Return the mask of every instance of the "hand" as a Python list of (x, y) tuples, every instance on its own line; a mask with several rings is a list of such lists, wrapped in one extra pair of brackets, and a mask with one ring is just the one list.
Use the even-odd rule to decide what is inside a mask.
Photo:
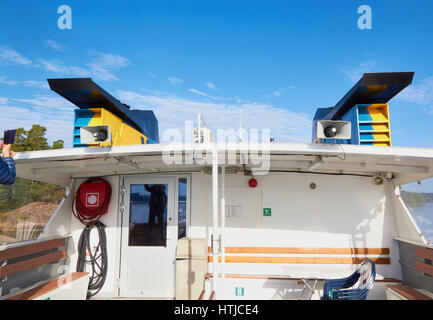
[(15, 152), (11, 150), (11, 146), (13, 145), (9, 144), (5, 145), (2, 141), (0, 144), (0, 147), (2, 147), (2, 153), (3, 157), (12, 157), (16, 154)]

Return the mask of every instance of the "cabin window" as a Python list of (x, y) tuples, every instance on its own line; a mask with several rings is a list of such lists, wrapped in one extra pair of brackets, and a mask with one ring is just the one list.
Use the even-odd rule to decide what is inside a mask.
[(22, 178), (16, 178), (14, 185), (0, 185), (0, 244), (5, 244), (28, 240), (36, 240), (41, 233), (58, 206), (65, 194), (65, 188), (61, 186)]
[(402, 186), (400, 193), (402, 198), (415, 220), (417, 224), (427, 241), (433, 242), (433, 178), (424, 180), (419, 183), (413, 183)]
[(185, 178), (179, 178), (178, 181), (178, 239), (185, 237), (186, 237), (187, 211), (187, 179)]
[(132, 184), (130, 192), (130, 203), (129, 226), (130, 230), (129, 235), (129, 246), (166, 246), (167, 214), (168, 188), (168, 184)]

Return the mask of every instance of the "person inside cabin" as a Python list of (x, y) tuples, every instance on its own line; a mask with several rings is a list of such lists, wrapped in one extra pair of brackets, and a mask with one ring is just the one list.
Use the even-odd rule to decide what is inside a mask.
[(0, 147), (2, 150), (2, 157), (0, 157), (0, 184), (9, 185), (13, 184), (15, 181), (16, 177), (16, 173), (14, 159), (12, 158), (15, 154), (15, 152), (11, 150), (11, 144), (5, 144), (2, 142), (0, 142)]
[[(157, 184), (149, 185), (145, 184), (145, 190), (151, 193), (149, 201), (149, 224), (153, 227), (156, 223), (158, 226), (158, 231), (160, 232), (160, 236), (163, 237), (162, 230), (163, 232), (163, 216), (167, 203), (167, 197), (165, 189), (165, 185)], [(155, 218), (157, 218), (158, 222), (155, 222)]]

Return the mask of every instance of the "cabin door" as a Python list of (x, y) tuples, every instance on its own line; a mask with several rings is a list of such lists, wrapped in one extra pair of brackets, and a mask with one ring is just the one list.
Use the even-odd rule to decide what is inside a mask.
[(174, 298), (175, 250), (178, 238), (174, 215), (175, 203), (174, 177), (125, 177), (124, 181), (122, 227), (120, 278), (120, 290), (119, 295), (123, 297)]

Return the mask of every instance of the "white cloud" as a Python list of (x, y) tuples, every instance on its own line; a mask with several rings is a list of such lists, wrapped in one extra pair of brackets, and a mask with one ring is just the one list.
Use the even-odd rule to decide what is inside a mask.
[(181, 130), (183, 133), (185, 121), (195, 120), (199, 112), (203, 115), (209, 127), (213, 130), (220, 128), (238, 130), (240, 121), (240, 114), (242, 114), (242, 127), (246, 129), (256, 128), (259, 129), (270, 129), (272, 138), (273, 136), (276, 142), (309, 142), (311, 134), (311, 115), (303, 113), (296, 113), (286, 109), (276, 107), (269, 104), (257, 103), (244, 103), (234, 104), (231, 102), (205, 102), (193, 100), (158, 91), (148, 91), (144, 94), (134, 92), (118, 90), (116, 94), (121, 100), (128, 104), (133, 108), (152, 109), (155, 113), (159, 121), (160, 137), (164, 130), (174, 128)]
[(126, 58), (116, 55), (98, 52), (92, 52), (94, 58), (91, 63), (87, 64), (93, 77), (99, 80), (108, 81), (119, 80), (118, 77), (113, 74), (113, 71), (126, 67), (131, 65), (130, 61)]
[(368, 73), (373, 71), (377, 64), (373, 61), (366, 61), (368, 62), (360, 63), (359, 65), (352, 67), (340, 67), (340, 72), (347, 76), (351, 81), (355, 83), (358, 82), (363, 75), (364, 73)]
[(21, 85), (27, 87), (36, 87), (46, 89), (50, 88), (49, 87), (46, 81), (25, 80), (21, 81), (17, 80), (10, 80), (6, 78), (8, 77), (3, 76), (1, 77), (0, 78), (0, 84), (13, 85), (13, 86), (17, 85)]
[(215, 99), (215, 97), (213, 97), (207, 94), (196, 89), (190, 88), (192, 89), (188, 89), (189, 92), (199, 95), (203, 96), (208, 98)]
[(41, 67), (47, 71), (52, 72), (58, 74), (65, 75), (84, 76), (88, 76), (90, 75), (89, 71), (86, 70), (82, 68), (74, 66), (67, 66), (60, 61), (56, 59), (48, 60), (42, 59), (38, 59), (39, 63), (41, 63)]
[(216, 85), (210, 82), (205, 82), (205, 84), (209, 89), (221, 91), (220, 89), (216, 87)]
[(30, 65), (31, 61), (24, 57), (20, 54), (11, 48), (4, 46), (0, 46), (0, 64), (7, 65)]
[(56, 140), (62, 139), (65, 143), (65, 147), (72, 147), (73, 121), (74, 114), (73, 112), (73, 108), (69, 108), (69, 111), (55, 112), (46, 108), (32, 108), (31, 106), (19, 105), (1, 105), (2, 115), (0, 118), (0, 128), (9, 129), (21, 127), (25, 128), (27, 130), (31, 128), (35, 123), (46, 127), (47, 131), (46, 135), (47, 139), (50, 144)]
[(15, 98), (11, 100), (22, 103), (30, 104), (33, 108), (38, 109), (49, 114), (58, 111), (67, 111), (71, 110), (75, 108), (75, 106), (67, 100), (63, 98), (53, 96), (41, 95), (37, 95), (33, 98), (29, 99)]
[(45, 81), (41, 81), (27, 80), (26, 80), (18, 82), (27, 87), (39, 87), (44, 89), (48, 89), (49, 87), (48, 83)]
[(60, 52), (64, 52), (65, 51), (65, 47), (54, 41), (55, 40), (46, 39), (45, 42), (46, 45), (51, 48), (55, 50)]
[(433, 102), (433, 77), (429, 77), (420, 81), (419, 85), (413, 85), (409, 86), (402, 91), (397, 97), (397, 98), (401, 100), (418, 104), (423, 105), (427, 105)]
[(167, 77), (167, 79), (170, 83), (174, 85), (183, 83), (183, 80), (179, 78), (172, 77), (168, 76), (170, 77)]
[(75, 66), (68, 66), (56, 59), (49, 60), (41, 59), (38, 60), (44, 69), (57, 74), (84, 77), (89, 77), (91, 76), (98, 80), (108, 81), (119, 80), (117, 76), (112, 72), (114, 71), (130, 65), (129, 60), (121, 56), (103, 53), (93, 52), (92, 54), (94, 58), (91, 62), (87, 64), (88, 69)]
[(424, 223), (430, 225), (431, 223), (432, 222), (428, 219), (422, 216), (418, 215), (416, 217), (420, 222), (424, 224)]
[(6, 104), (8, 102), (8, 98), (0, 97), (0, 104)]

